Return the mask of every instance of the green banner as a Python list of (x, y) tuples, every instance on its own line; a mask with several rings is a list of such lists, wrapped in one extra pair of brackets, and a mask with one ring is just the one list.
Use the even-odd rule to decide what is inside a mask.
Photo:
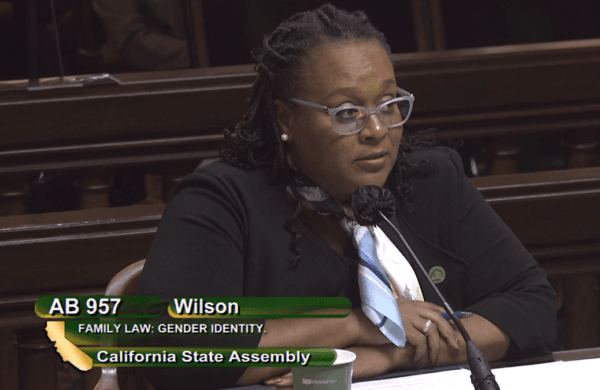
[(106, 345), (114, 346), (153, 345), (168, 344), (167, 340), (173, 337), (187, 338), (209, 336), (250, 336), (264, 333), (264, 323), (260, 321), (252, 321), (248, 319), (240, 320), (214, 320), (174, 319), (164, 322), (158, 322), (150, 320), (119, 320), (109, 319), (101, 320), (65, 321), (65, 338), (76, 345), (84, 345), (93, 346)]
[(35, 306), (35, 312), (39, 317), (49, 319), (61, 319), (76, 318), (80, 319), (93, 318), (157, 318), (162, 312), (163, 302), (158, 296), (105, 296), (101, 295), (89, 296), (53, 296), (47, 295), (39, 298)]
[(202, 318), (206, 319), (225, 318), (321, 318), (325, 317), (334, 318), (341, 318), (347, 316), (351, 309), (351, 303), (348, 298), (340, 297), (205, 297), (201, 298), (195, 297), (173, 298), (169, 304), (168, 309), (169, 314), (175, 318)]
[(303, 349), (285, 348), (257, 348), (253, 349), (243, 348), (238, 349), (230, 348), (156, 348), (142, 347), (138, 348), (94, 347), (82, 347), (81, 350), (93, 359), (93, 366), (98, 367), (236, 367), (264, 366), (273, 367), (318, 367), (331, 366), (336, 357), (336, 353), (332, 349), (320, 348), (307, 348)]

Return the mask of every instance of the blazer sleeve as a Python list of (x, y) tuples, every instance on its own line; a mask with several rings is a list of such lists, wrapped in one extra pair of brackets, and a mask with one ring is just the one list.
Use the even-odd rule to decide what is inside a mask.
[[(235, 186), (217, 175), (196, 172), (183, 179), (178, 186), (175, 195), (166, 208), (147, 258), (139, 288), (138, 294), (160, 296), (166, 302), (175, 297), (201, 297), (211, 296), (224, 297), (244, 295), (244, 248), (246, 223), (244, 207), (236, 194)], [(233, 387), (246, 368), (207, 368), (155, 368), (143, 370), (146, 376), (156, 389), (219, 388)], [(262, 335), (229, 335), (215, 336), (199, 334), (194, 337), (172, 337), (166, 342), (169, 346), (184, 347), (210, 347), (256, 348)], [(165, 308), (161, 321), (169, 321)], [(264, 320), (253, 320), (248, 323), (264, 323)]]
[(467, 260), (469, 264), (463, 295), (466, 309), (485, 317), (505, 332), (511, 338), (511, 346), (506, 358), (522, 357), (549, 352), (552, 348), (556, 332), (556, 295), (549, 283), (544, 272), (514, 234), (501, 219), (465, 175), (460, 156), (454, 150), (449, 150), (450, 156), (456, 170), (457, 209), (456, 214), (458, 255)]

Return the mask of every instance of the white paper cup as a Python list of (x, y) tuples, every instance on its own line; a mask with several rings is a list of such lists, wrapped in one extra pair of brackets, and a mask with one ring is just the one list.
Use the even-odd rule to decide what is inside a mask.
[(350, 390), (351, 386), (353, 369), (353, 364), (356, 358), (356, 354), (350, 351), (338, 349), (334, 349), (336, 355), (336, 359), (331, 367), (292, 367), (293, 381), (293, 386), (294, 390)]

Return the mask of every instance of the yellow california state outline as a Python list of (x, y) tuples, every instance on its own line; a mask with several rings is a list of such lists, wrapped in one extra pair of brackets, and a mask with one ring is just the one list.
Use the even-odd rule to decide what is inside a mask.
[(65, 321), (48, 321), (46, 327), (46, 331), (49, 339), (54, 343), (58, 354), (62, 357), (63, 361), (68, 362), (81, 371), (89, 371), (93, 366), (93, 360), (79, 348), (71, 342), (65, 338)]

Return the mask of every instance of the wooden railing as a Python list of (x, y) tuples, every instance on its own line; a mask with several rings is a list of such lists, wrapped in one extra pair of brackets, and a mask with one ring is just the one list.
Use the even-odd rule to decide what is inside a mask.
[(471, 179), (486, 199), (522, 242), (546, 272), (559, 294), (559, 308), (562, 312), (566, 346), (570, 349), (600, 346), (600, 293), (598, 287), (600, 271), (600, 218), (595, 217), (600, 214), (600, 167), (483, 177)]
[[(255, 74), (251, 65), (229, 67), (118, 75), (93, 81), (70, 78), (59, 86), (56, 80), (42, 81), (42, 87), (29, 87), (27, 81), (0, 83), (0, 116), (2, 120), (2, 136), (0, 140), (0, 215), (24, 214), (31, 211), (26, 186), (42, 172), (74, 172), (80, 208), (108, 207), (113, 169), (126, 166), (142, 167), (162, 180), (161, 198), (165, 201), (179, 178), (205, 159), (217, 157), (222, 138), (222, 129), (233, 127), (240, 118)], [(482, 162), (489, 174), (515, 173), (519, 154), (518, 136), (527, 133), (561, 132), (566, 167), (594, 166), (598, 161), (598, 132), (600, 128), (600, 84), (596, 75), (600, 65), (600, 39), (580, 41), (393, 55), (397, 83), (416, 95), (415, 111), (405, 130), (438, 128), (440, 140), (483, 139), (486, 152)]]
[[(0, 361), (19, 361), (19, 374), (24, 377), (40, 379), (29, 387), (21, 388), (54, 389), (41, 373), (34, 370), (49, 364), (56, 364), (56, 356), (50, 344), (42, 342), (44, 321), (34, 316), (33, 305), (39, 296), (46, 294), (102, 293), (107, 283), (119, 270), (146, 256), (165, 204), (150, 205), (4, 217), (0, 217), (0, 249), (3, 271), (0, 275), (0, 326), (3, 345)], [(471, 179), (487, 200), (529, 250), (547, 273), (558, 292), (568, 348), (600, 346), (600, 302), (596, 279), (600, 272), (600, 220), (595, 216), (600, 215), (600, 167), (592, 168), (483, 177)], [(3, 365), (0, 380), (17, 382), (16, 373)], [(10, 344), (16, 339), (18, 350)]]
[(103, 294), (109, 280), (127, 265), (146, 257), (165, 204), (154, 205), (136, 206), (5, 217), (0, 217), (0, 256), (3, 271), (0, 275), (0, 363), (0, 388), (9, 390), (24, 389), (56, 389), (56, 366), (59, 358), (43, 332), (44, 321), (37, 317), (32, 309), (39, 296), (47, 294)]

